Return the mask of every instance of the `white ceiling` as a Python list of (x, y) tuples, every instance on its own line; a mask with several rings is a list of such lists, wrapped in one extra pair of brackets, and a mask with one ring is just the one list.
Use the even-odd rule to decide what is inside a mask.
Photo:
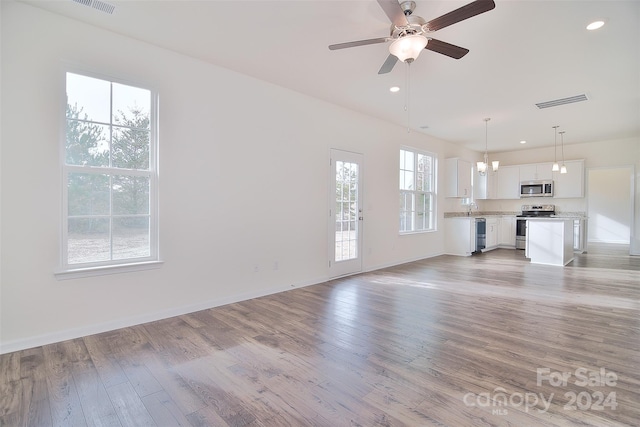
[[(496, 9), (437, 31), (432, 37), (470, 49), (470, 54), (458, 60), (425, 50), (410, 68), (409, 124), (412, 129), (479, 151), (485, 151), (485, 117), (489, 117), (488, 144), (490, 152), (554, 145), (554, 124), (566, 131), (565, 143), (600, 141), (640, 136), (640, 2), (636, 0), (620, 1), (571, 0), (551, 1), (496, 0)], [(164, 1), (103, 0), (116, 8), (112, 15), (66, 0), (22, 0), (27, 3), (125, 35), (160, 46), (407, 127), (406, 99), (407, 77), (406, 64), (398, 63), (390, 74), (376, 74), (388, 54), (388, 44), (369, 45), (329, 52), (328, 44), (388, 36), (390, 21), (376, 1), (324, 0), (192, 1), (188, 0)], [(470, 2), (465, 0), (418, 1), (414, 14), (430, 20)], [(534, 104), (586, 93), (588, 101), (539, 110)], [(606, 20), (606, 26), (590, 33), (584, 27), (595, 19)], [(395, 84), (402, 89), (393, 95), (388, 89)]]

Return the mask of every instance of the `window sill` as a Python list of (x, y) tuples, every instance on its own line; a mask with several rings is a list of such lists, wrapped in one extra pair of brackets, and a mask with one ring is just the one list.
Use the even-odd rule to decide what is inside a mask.
[(431, 229), (427, 230), (423, 230), (409, 231), (405, 231), (399, 232), (399, 234), (400, 236), (411, 235), (421, 234), (430, 233), (437, 231), (436, 229)]
[(63, 270), (54, 272), (54, 276), (59, 280), (64, 280), (88, 277), (131, 272), (148, 270), (160, 268), (164, 261), (146, 261), (148, 262), (143, 262), (115, 265)]

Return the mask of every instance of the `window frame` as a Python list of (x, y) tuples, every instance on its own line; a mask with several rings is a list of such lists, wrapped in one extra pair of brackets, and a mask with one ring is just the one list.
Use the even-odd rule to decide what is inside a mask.
[[(158, 168), (159, 164), (158, 112), (159, 98), (158, 91), (150, 85), (73, 66), (68, 65), (62, 67), (61, 78), (62, 95), (61, 99), (60, 118), (61, 122), (59, 140), (60, 151), (59, 155), (61, 194), (61, 206), (59, 266), (54, 275), (61, 280), (75, 278), (159, 268), (162, 264), (160, 257), (159, 232)], [(149, 170), (120, 168), (112, 166), (67, 165), (66, 158), (67, 119), (67, 73), (98, 79), (108, 82), (111, 88), (109, 98), (110, 117), (108, 126), (112, 129), (114, 125), (112, 108), (113, 104), (113, 83), (139, 88), (150, 92), (149, 131)], [(70, 174), (78, 172), (99, 175), (106, 175), (112, 179), (117, 176), (144, 177), (149, 178), (149, 256), (77, 263), (68, 263), (68, 240), (69, 206), (68, 182)], [(104, 216), (109, 218), (110, 222), (119, 216), (110, 209), (109, 214)], [(112, 243), (113, 230), (110, 226), (109, 238)], [(114, 201), (110, 199), (110, 207)]]
[[(437, 231), (437, 172), (438, 158), (436, 154), (428, 151), (402, 145), (399, 149), (398, 165), (399, 177), (398, 187), (399, 191), (399, 202), (403, 194), (412, 194), (412, 202), (413, 210), (407, 211), (401, 203), (399, 207), (399, 235), (428, 233)], [(431, 191), (417, 190), (417, 182), (418, 160), (419, 155), (430, 157), (432, 162), (431, 175)], [(402, 189), (401, 177), (403, 170), (401, 167), (402, 156), (404, 151), (409, 152), (413, 154), (413, 190)], [(428, 219), (429, 228), (416, 229), (417, 218), (416, 201), (418, 195), (426, 195), (431, 201), (430, 210), (424, 212), (429, 214)], [(402, 223), (403, 215), (405, 212), (411, 212), (411, 229), (405, 230), (400, 228)]]

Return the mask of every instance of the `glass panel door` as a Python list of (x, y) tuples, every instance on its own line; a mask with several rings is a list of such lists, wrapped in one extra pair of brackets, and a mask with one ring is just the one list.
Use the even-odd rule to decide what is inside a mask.
[(329, 198), (330, 216), (329, 236), (330, 258), (329, 266), (330, 276), (334, 277), (356, 273), (362, 271), (362, 259), (361, 255), (362, 243), (362, 224), (363, 220), (360, 185), (362, 173), (362, 155), (338, 150), (331, 150), (331, 181)]

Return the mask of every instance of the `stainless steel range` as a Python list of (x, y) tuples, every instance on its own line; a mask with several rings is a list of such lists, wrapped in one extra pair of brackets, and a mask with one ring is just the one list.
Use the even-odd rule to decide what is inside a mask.
[(516, 249), (526, 249), (526, 217), (549, 217), (555, 214), (555, 205), (521, 205), (521, 214), (517, 215), (516, 226)]

